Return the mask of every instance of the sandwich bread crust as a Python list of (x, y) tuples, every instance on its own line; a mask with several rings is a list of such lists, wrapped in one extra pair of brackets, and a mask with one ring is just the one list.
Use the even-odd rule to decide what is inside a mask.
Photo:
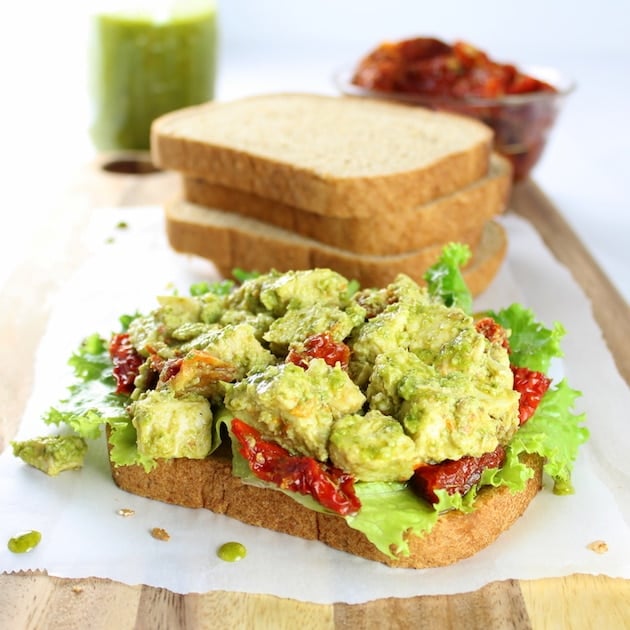
[(541, 487), (542, 461), (537, 455), (527, 456), (526, 462), (535, 472), (523, 492), (511, 493), (506, 487), (482, 489), (477, 499), (475, 511), (468, 513), (450, 512), (441, 516), (430, 533), (424, 536), (408, 535), (410, 554), (392, 558), (382, 553), (360, 532), (349, 527), (341, 516), (311, 511), (281, 492), (245, 484), (231, 473), (231, 456), (229, 447), (224, 446), (211, 456), (201, 460), (183, 459), (159, 460), (156, 468), (147, 474), (141, 466), (111, 466), (112, 476), (117, 486), (126, 491), (148, 498), (192, 508), (203, 508), (231, 517), (248, 524), (311, 540), (316, 540), (336, 549), (393, 567), (421, 569), (449, 565), (475, 554), (492, 543), (522, 515)]
[(249, 193), (217, 184), (200, 177), (183, 177), (183, 193), (186, 200), (199, 205), (232, 212), (282, 228), (331, 246), (362, 254), (383, 255), (399, 254), (450, 241), (472, 242), (479, 237), (485, 223), (505, 210), (510, 192), (512, 175), (509, 162), (497, 154), (492, 155), (490, 170), (486, 176), (461, 189), (422, 205), (410, 208), (401, 208), (394, 212), (381, 212), (370, 217), (334, 217), (303, 210)]
[[(171, 247), (177, 252), (196, 255), (211, 260), (224, 277), (229, 277), (235, 267), (265, 272), (272, 268), (282, 272), (294, 269), (331, 268), (349, 278), (358, 280), (363, 287), (384, 286), (393, 281), (399, 273), (404, 273), (420, 283), (425, 269), (437, 261), (444, 244), (438, 244), (406, 253), (387, 256), (362, 255), (326, 245), (271, 225), (235, 214), (207, 208), (180, 200), (175, 200), (165, 206), (166, 233)], [(488, 221), (475, 241), (469, 242), (473, 253), (472, 259), (462, 271), (467, 284), (473, 295), (481, 293), (495, 276), (505, 256), (507, 248), (507, 236), (501, 224), (495, 221)]]

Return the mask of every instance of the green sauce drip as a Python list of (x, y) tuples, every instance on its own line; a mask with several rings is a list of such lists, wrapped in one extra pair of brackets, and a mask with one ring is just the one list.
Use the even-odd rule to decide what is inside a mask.
[(31, 530), (9, 539), (7, 546), (10, 551), (14, 553), (27, 553), (37, 546), (41, 540), (41, 533), (35, 530)]
[(217, 552), (219, 558), (227, 562), (235, 562), (244, 558), (247, 553), (246, 547), (242, 544), (237, 542), (227, 542), (220, 546)]
[(574, 488), (570, 480), (556, 480), (553, 489), (553, 493), (557, 495), (569, 495), (574, 494)]

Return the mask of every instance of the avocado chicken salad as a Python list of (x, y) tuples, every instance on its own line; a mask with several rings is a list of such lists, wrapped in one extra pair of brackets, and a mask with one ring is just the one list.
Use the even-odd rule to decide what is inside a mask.
[[(406, 533), (428, 533), (444, 510), (473, 511), (480, 487), (505, 485), (513, 492), (522, 491), (534, 473), (518, 456), (528, 453), (540, 454), (557, 493), (571, 493), (571, 472), (579, 447), (587, 438), (583, 415), (572, 412), (578, 393), (563, 380), (554, 383), (545, 375), (553, 358), (561, 356), (562, 325), (545, 328), (528, 309), (516, 304), (499, 311), (472, 314), (472, 300), (459, 269), (471, 256), (467, 246), (451, 243), (425, 275), (426, 287), (401, 274), (385, 288), (362, 288), (330, 269), (251, 274), (235, 273), (236, 280), (192, 285), (189, 295), (161, 295), (153, 312), (121, 316), (121, 330), (106, 339), (97, 333), (86, 338), (70, 360), (76, 375), (68, 396), (45, 415), (45, 422), (70, 426), (73, 439), (96, 439), (107, 424), (113, 466), (139, 465), (150, 472), (162, 458), (203, 459), (229, 440), (233, 455), (233, 474), (247, 482), (282, 491), (313, 510), (337, 512), (385, 554), (407, 553)], [(44, 459), (46, 448), (27, 449), (14, 442), (15, 454), (36, 453)], [(24, 460), (34, 465), (41, 464), (35, 456)]]

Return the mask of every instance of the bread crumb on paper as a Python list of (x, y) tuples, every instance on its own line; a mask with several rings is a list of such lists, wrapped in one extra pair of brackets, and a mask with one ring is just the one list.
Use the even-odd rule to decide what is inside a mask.
[(122, 508), (117, 511), (118, 516), (119, 515), (125, 517), (129, 517), (135, 515), (135, 510), (134, 510), (130, 508)]
[(162, 528), (155, 527), (151, 529), (151, 536), (157, 540), (166, 541), (170, 540), (170, 534), (166, 530)]
[(605, 554), (608, 550), (608, 546), (606, 542), (602, 540), (597, 540), (587, 544), (587, 548), (594, 552), (600, 554)]

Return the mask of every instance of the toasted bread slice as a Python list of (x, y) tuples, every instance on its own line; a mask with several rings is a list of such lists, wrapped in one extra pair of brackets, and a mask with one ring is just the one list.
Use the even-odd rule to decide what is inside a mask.
[(171, 112), (153, 121), (151, 136), (152, 159), (158, 167), (179, 172), (315, 213), (340, 217), (368, 217), (414, 207), (455, 191), (485, 176), (488, 172), (493, 136), (491, 129), (470, 118), (387, 101), (308, 94), (267, 94), (226, 102), (215, 102)]
[(329, 245), (362, 254), (389, 255), (412, 251), (449, 240), (471, 242), (478, 239), (485, 223), (505, 210), (511, 188), (512, 174), (509, 162), (495, 153), (491, 160), (490, 170), (486, 176), (459, 190), (414, 208), (402, 208), (396, 212), (383, 212), (370, 217), (331, 217), (293, 207), (232, 188), (216, 184), (199, 177), (183, 177), (184, 199), (200, 205), (230, 211), (277, 226)]
[[(424, 271), (437, 260), (444, 244), (438, 244), (407, 253), (389, 256), (362, 255), (326, 245), (265, 223), (230, 213), (211, 209), (177, 199), (166, 206), (165, 213), (167, 235), (171, 246), (178, 252), (192, 254), (211, 260), (223, 275), (229, 276), (235, 267), (264, 272), (273, 269), (280, 271), (326, 267), (334, 269), (346, 277), (358, 280), (363, 287), (384, 286), (393, 281), (399, 273), (405, 273), (421, 284)], [(489, 221), (485, 225), (479, 240), (469, 243), (474, 251), (470, 262), (462, 271), (473, 296), (481, 293), (495, 276), (506, 254), (507, 238), (504, 228), (497, 221)]]
[(230, 448), (223, 446), (218, 452), (203, 460), (179, 459), (159, 460), (157, 467), (147, 474), (141, 466), (111, 466), (114, 482), (123, 490), (149, 498), (192, 508), (205, 508), (249, 524), (311, 540), (317, 540), (331, 547), (371, 560), (378, 561), (393, 567), (425, 568), (449, 565), (475, 554), (489, 545), (522, 515), (541, 487), (542, 461), (537, 455), (527, 456), (526, 462), (535, 472), (523, 492), (513, 493), (505, 487), (481, 489), (474, 512), (464, 513), (455, 511), (442, 515), (430, 533), (424, 536), (408, 536), (410, 554), (393, 558), (381, 552), (360, 532), (349, 527), (343, 517), (313, 511), (299, 504), (282, 492), (245, 484), (232, 474)]

